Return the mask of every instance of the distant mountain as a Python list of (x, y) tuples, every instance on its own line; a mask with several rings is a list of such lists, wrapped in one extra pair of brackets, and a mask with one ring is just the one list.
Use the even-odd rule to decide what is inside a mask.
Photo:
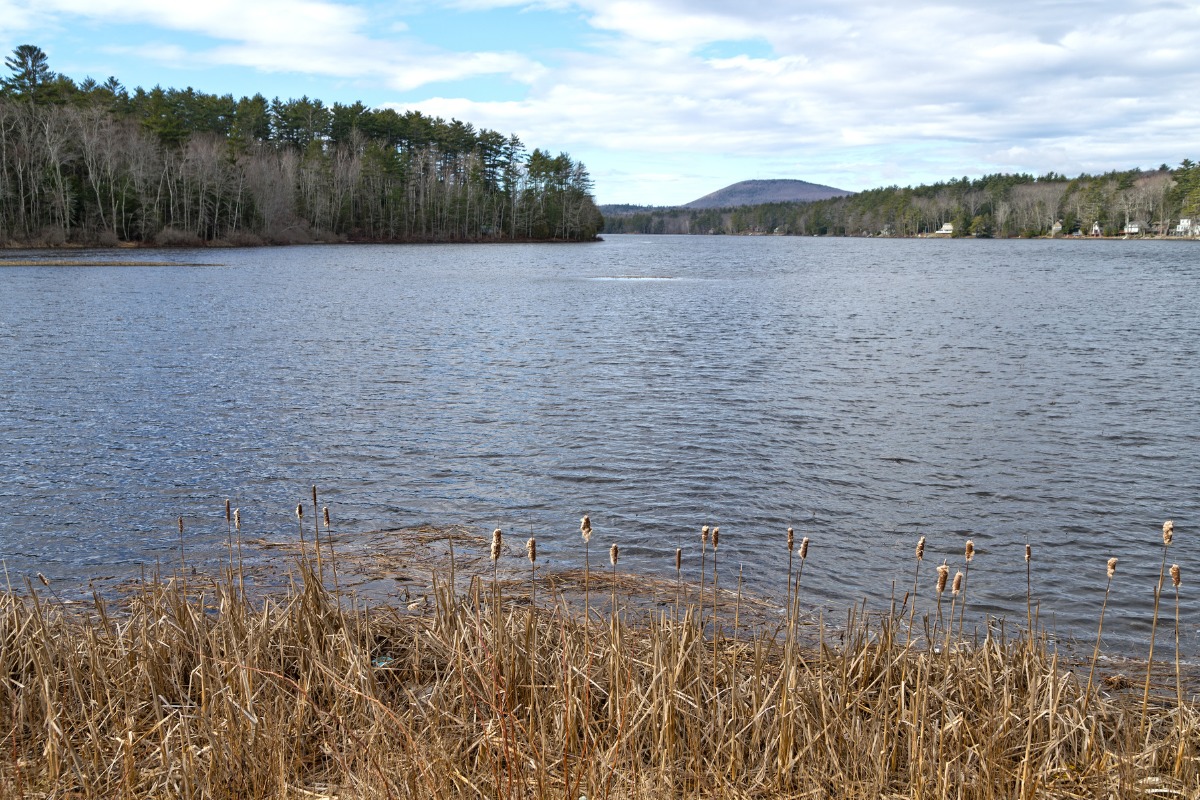
[(807, 202), (850, 195), (854, 193), (836, 188), (800, 180), (782, 179), (771, 180), (748, 180), (733, 184), (684, 205), (683, 208), (702, 209), (757, 205), (765, 203), (790, 202)]

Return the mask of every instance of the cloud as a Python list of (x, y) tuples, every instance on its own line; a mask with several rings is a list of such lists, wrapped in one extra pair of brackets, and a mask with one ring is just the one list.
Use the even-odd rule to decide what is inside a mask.
[(539, 73), (540, 66), (529, 58), (510, 52), (451, 53), (406, 36), (404, 22), (390, 22), (378, 35), (371, 35), (373, 19), (363, 7), (320, 0), (213, 0), (203, 3), (164, 3), (154, 0), (45, 0), (36, 5), (38, 15), (74, 15), (99, 21), (149, 25), (160, 30), (202, 35), (220, 43), (208, 48), (153, 42), (135, 49), (144, 57), (175, 67), (187, 61), (208, 66), (237, 66), (275, 73), (284, 72), (379, 81), (401, 92), (428, 84), (497, 74), (526, 83)]

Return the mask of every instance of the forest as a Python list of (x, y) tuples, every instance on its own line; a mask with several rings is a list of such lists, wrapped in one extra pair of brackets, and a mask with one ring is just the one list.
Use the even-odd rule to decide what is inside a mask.
[(527, 148), (518, 137), (421, 114), (302, 98), (285, 100), (210, 94), (188, 89), (127, 89), (115, 78), (76, 81), (51, 71), (46, 54), (35, 45), (20, 45), (4, 62), (11, 74), (0, 82), (0, 245), (28, 246), (148, 244), (159, 245), (244, 245), (347, 241), (397, 242), (592, 241), (603, 225), (586, 167), (566, 154)]
[(774, 203), (725, 209), (668, 208), (606, 212), (605, 233), (760, 234), (911, 237), (938, 233), (949, 222), (952, 237), (1032, 237), (1058, 235), (1191, 235), (1200, 232), (1200, 166), (1186, 159), (1174, 170), (1164, 164), (1155, 170), (1126, 170), (1072, 178), (1053, 172), (1040, 176), (1025, 174), (996, 174), (904, 188), (893, 186), (815, 202)]

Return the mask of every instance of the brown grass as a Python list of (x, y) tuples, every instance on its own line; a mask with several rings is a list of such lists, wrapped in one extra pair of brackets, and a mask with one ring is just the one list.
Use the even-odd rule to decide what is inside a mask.
[[(369, 608), (325, 588), (314, 562), (301, 557), (294, 581), (265, 599), (248, 597), (234, 568), (215, 581), (149, 578), (117, 611), (99, 597), (86, 610), (46, 599), (38, 586), (0, 596), (0, 797), (63, 798), (605, 798), (713, 797), (718, 798), (1034, 798), (1195, 796), (1200, 723), (1196, 705), (1174, 695), (1149, 699), (1143, 738), (1136, 737), (1143, 698), (1138, 690), (1087, 691), (1037, 631), (1010, 634), (996, 624), (970, 645), (925, 621), (912, 633), (906, 608), (874, 616), (857, 607), (833, 636), (815, 625), (765, 612), (749, 598), (709, 593), (714, 607), (735, 602), (733, 635), (710, 636), (693, 605), (678, 607), (678, 582), (666, 581), (639, 600), (628, 596), (641, 582), (614, 570), (612, 605), (625, 608), (588, 620), (568, 598), (581, 579), (567, 574), (542, 579), (536, 607), (528, 577), (494, 581), (487, 568), (457, 582), (436, 571), (429, 605)], [(808, 627), (805, 637), (783, 635), (792, 624)]]

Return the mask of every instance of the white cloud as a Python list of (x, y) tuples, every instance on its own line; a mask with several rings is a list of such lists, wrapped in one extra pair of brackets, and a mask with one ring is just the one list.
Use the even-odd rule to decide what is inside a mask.
[(74, 15), (99, 21), (147, 24), (163, 31), (197, 34), (226, 43), (214, 47), (185, 49), (180, 44), (149, 43), (136, 49), (141, 56), (175, 67), (188, 61), (209, 66), (240, 66), (268, 72), (287, 72), (380, 81), (402, 92), (427, 84), (499, 74), (526, 83), (541, 71), (537, 62), (513, 52), (451, 53), (405, 36), (403, 23), (390, 22), (383, 31), (372, 31), (372, 18), (360, 6), (319, 0), (209, 0), (203, 3), (164, 3), (157, 0), (39, 0), (35, 11), (42, 16)]

